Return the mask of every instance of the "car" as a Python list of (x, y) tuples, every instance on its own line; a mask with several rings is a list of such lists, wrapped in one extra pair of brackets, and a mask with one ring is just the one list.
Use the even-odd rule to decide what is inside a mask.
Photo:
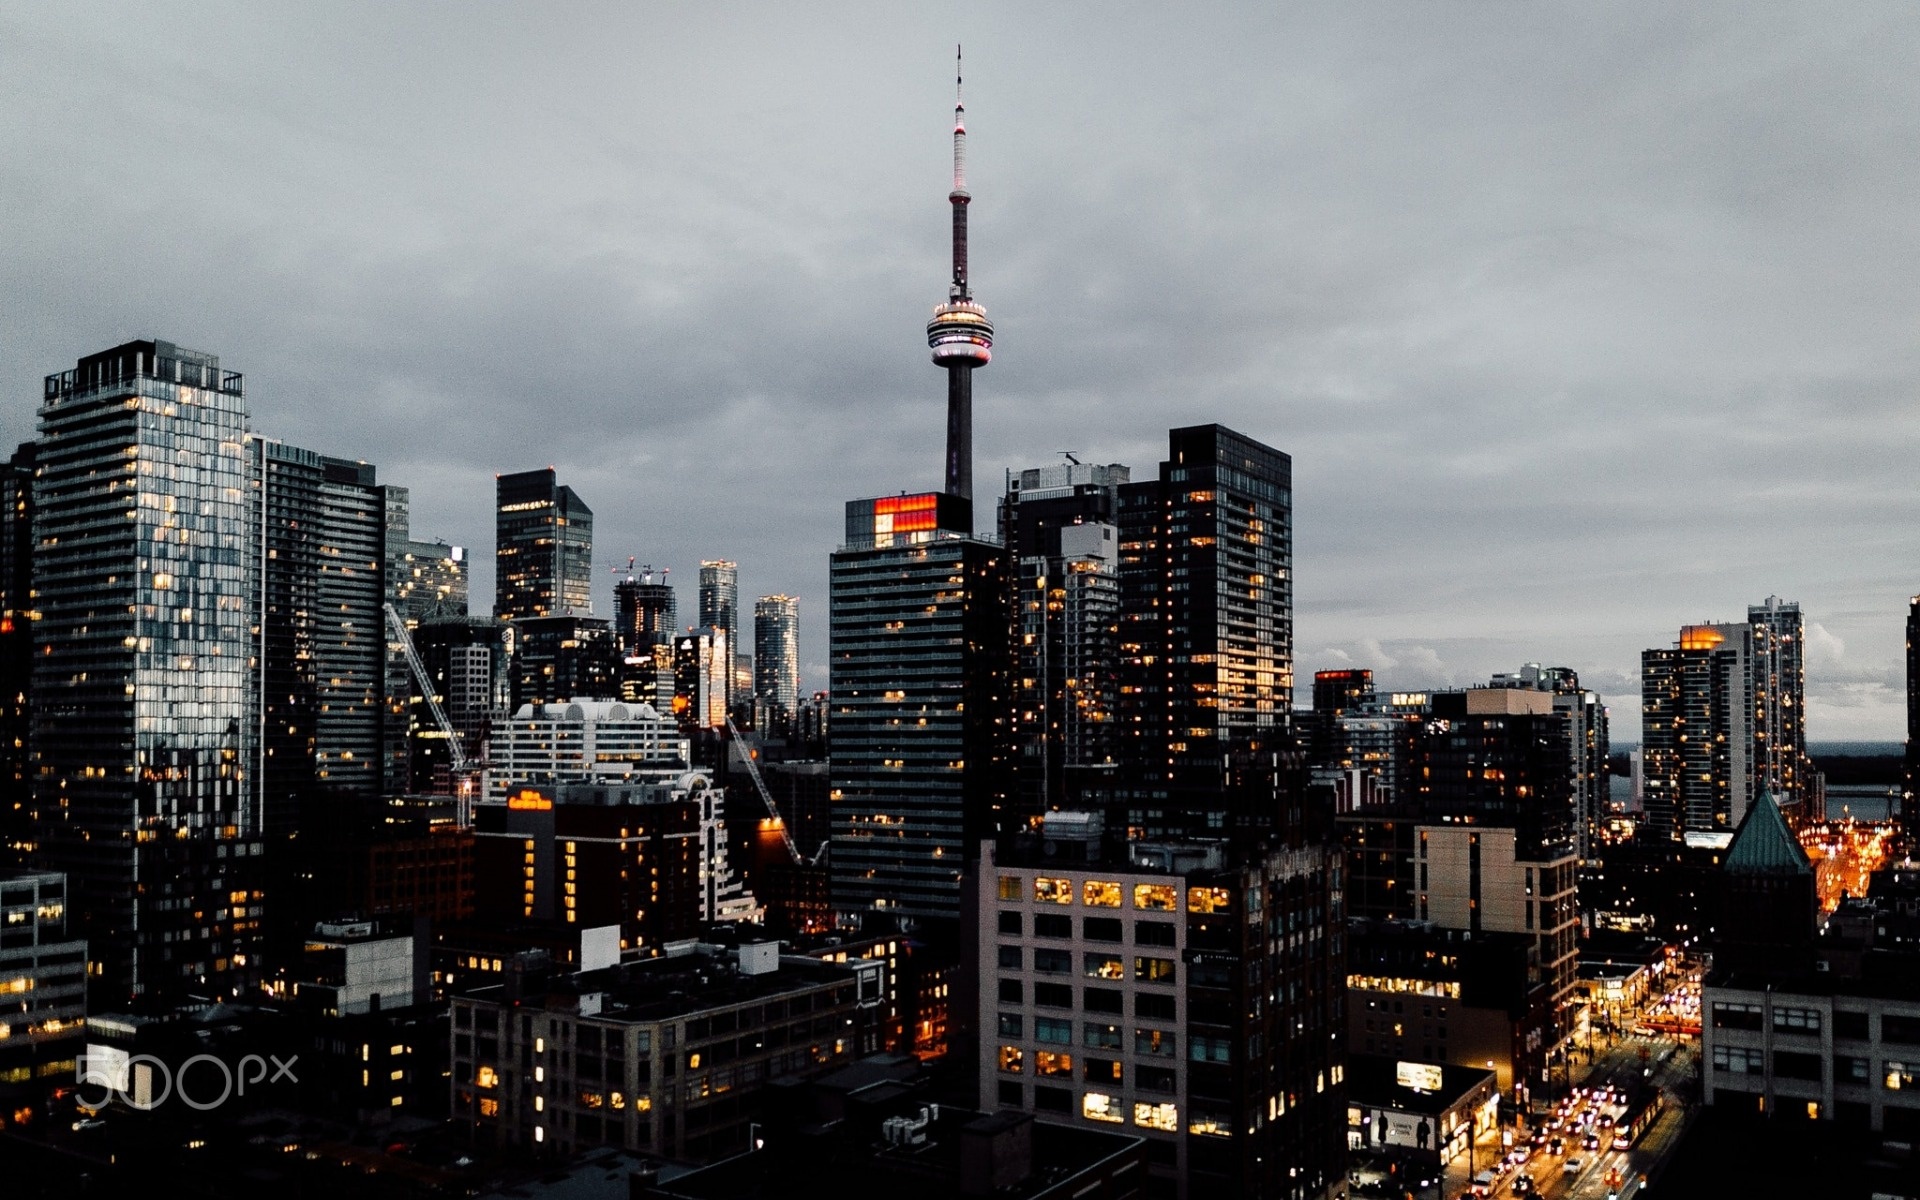
[(1568, 1157), (1562, 1165), (1563, 1173), (1570, 1176), (1578, 1174), (1584, 1166), (1583, 1161), (1577, 1157)]
[(1597, 1134), (1590, 1133), (1586, 1137), (1583, 1144), (1585, 1149), (1590, 1152), (1598, 1151), (1600, 1148), (1600, 1140)]
[(1471, 1194), (1477, 1197), (1483, 1197), (1490, 1196), (1499, 1179), (1492, 1170), (1482, 1170), (1473, 1177), (1471, 1188)]
[(1565, 1142), (1563, 1137), (1555, 1136), (1550, 1139), (1548, 1146), (1549, 1153), (1553, 1155), (1558, 1155), (1564, 1152)]
[(1535, 1193), (1536, 1189), (1532, 1176), (1527, 1173), (1521, 1173), (1514, 1178), (1512, 1185), (1512, 1190), (1517, 1195), (1530, 1195)]

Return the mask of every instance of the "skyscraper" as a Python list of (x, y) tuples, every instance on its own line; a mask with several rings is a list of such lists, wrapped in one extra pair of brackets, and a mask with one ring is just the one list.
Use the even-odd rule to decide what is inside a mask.
[[(1226, 754), (1237, 749), (1272, 750), (1289, 735), (1293, 687), (1293, 639), (1291, 537), (1291, 460), (1286, 454), (1217, 424), (1170, 430), (1168, 455), (1157, 480), (1127, 483), (1120, 490), (1120, 717), (1128, 781), (1123, 826), (1153, 834), (1223, 828), (1230, 823), (1219, 784)], [(1245, 813), (1239, 818), (1258, 824), (1265, 816)]]
[(758, 705), (766, 716), (760, 727), (764, 733), (785, 735), (798, 701), (798, 598), (782, 594), (760, 597), (755, 606), (754, 692)]
[(1920, 831), (1920, 812), (1917, 808), (1916, 797), (1920, 795), (1920, 596), (1914, 596), (1910, 603), (1906, 632), (1907, 733), (1902, 803), (1902, 821), (1905, 835), (1911, 847), (1916, 831)]
[(960, 912), (960, 873), (971, 849), (1000, 829), (1005, 798), (1008, 613), (1004, 549), (998, 544), (971, 536), (970, 502), (949, 493), (921, 493), (847, 502), (845, 542), (831, 558), (829, 632), (831, 709), (829, 751), (832, 798), (832, 891), (837, 908), (954, 920)]
[(1753, 686), (1755, 789), (1771, 791), (1778, 805), (1792, 820), (1800, 819), (1807, 760), (1804, 727), (1804, 630), (1800, 605), (1771, 595), (1761, 604), (1748, 607), (1748, 619), (1753, 645), (1752, 682)]
[[(418, 541), (412, 537), (410, 489), (388, 484), (379, 489), (385, 499), (386, 602), (392, 604), (409, 630), (416, 630), (422, 621), (431, 618), (465, 619), (470, 609), (467, 549), (440, 541)], [(408, 739), (414, 726), (412, 707), (418, 691), (400, 642), (387, 629), (386, 708), (382, 749), (384, 792), (397, 795), (413, 788), (415, 748)]]
[(1597, 845), (1608, 816), (1610, 731), (1608, 711), (1597, 693), (1581, 688), (1576, 671), (1565, 667), (1543, 667), (1537, 663), (1527, 663), (1515, 675), (1495, 674), (1491, 686), (1539, 690), (1551, 693), (1554, 711), (1566, 714), (1569, 720), (1570, 765), (1575, 817), (1573, 829), (1574, 851), (1584, 860)]
[(646, 654), (660, 647), (670, 647), (679, 632), (675, 592), (665, 579), (666, 571), (656, 583), (651, 566), (641, 566), (636, 574), (632, 572), (615, 584), (615, 628), (621, 651), (627, 655)]
[(948, 373), (948, 401), (944, 490), (947, 494), (972, 499), (972, 371), (990, 362), (994, 330), (983, 307), (973, 300), (968, 277), (968, 213), (971, 197), (966, 185), (964, 107), (959, 94), (960, 80), (957, 73), (953, 142), (954, 160), (953, 185), (949, 195), (952, 218), (952, 275), (947, 303), (937, 306), (926, 330), (934, 364)]
[(21, 444), (10, 462), (0, 466), (0, 873), (12, 865), (23, 865), (36, 840), (28, 823), (29, 761), (35, 604), (32, 600), (34, 443)]
[(591, 614), (592, 512), (568, 486), (558, 485), (554, 468), (497, 476), (496, 575), (495, 615), (507, 619)]
[(1744, 818), (1755, 794), (1752, 631), (1745, 623), (1685, 625), (1674, 647), (1643, 651), (1643, 724), (1644, 820), (1649, 838), (1663, 842), (1682, 841), (1688, 833), (1731, 834)]
[(699, 627), (723, 631), (726, 655), (718, 667), (718, 697), (724, 711), (730, 711), (738, 697), (734, 689), (734, 660), (741, 648), (738, 608), (738, 565), (728, 560), (705, 560), (699, 565)]
[(161, 341), (135, 341), (80, 359), (74, 369), (47, 376), (40, 418), (40, 470), (34, 493), (38, 607), (32, 724), (33, 808), (49, 865), (66, 872), (96, 967), (92, 1001), (101, 1008), (231, 992), (258, 978), (261, 898), (257, 876), (264, 821), (249, 781), (260, 721), (247, 663), (256, 649), (244, 548), (259, 546), (248, 530), (246, 416), (241, 375), (221, 369), (218, 358)]

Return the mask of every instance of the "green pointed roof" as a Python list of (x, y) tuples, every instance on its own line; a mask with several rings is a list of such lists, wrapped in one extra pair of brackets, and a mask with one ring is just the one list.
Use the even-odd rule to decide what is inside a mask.
[(1752, 874), (1812, 874), (1814, 869), (1804, 850), (1788, 826), (1771, 791), (1765, 791), (1757, 798), (1736, 832), (1725, 859), (1724, 868), (1727, 872)]

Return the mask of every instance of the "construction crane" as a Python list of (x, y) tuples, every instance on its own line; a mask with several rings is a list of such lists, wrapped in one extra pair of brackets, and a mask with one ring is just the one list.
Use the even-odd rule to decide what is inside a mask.
[(449, 749), (449, 770), (458, 792), (459, 802), (458, 823), (464, 827), (470, 824), (469, 802), (472, 778), (478, 771), (478, 765), (468, 758), (460, 738), (435, 696), (433, 683), (417, 651), (404, 620), (390, 601), (384, 605), (390, 631), (401, 647), (435, 723), (445, 736)]
[[(777, 825), (788, 853), (793, 863), (797, 865), (807, 865), (812, 861), (818, 861), (818, 854), (814, 860), (806, 859), (800, 852), (787, 823), (777, 807), (759, 770), (751, 747), (744, 747), (744, 758), (748, 773), (767, 810)], [(731, 740), (736, 743), (742, 742), (740, 732), (729, 714), (726, 724)], [(823, 842), (820, 854), (825, 854), (826, 846)]]

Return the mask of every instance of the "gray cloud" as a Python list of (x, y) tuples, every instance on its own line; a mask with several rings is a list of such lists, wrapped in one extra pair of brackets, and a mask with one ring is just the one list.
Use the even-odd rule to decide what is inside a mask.
[(0, 193), (11, 235), (0, 269), (0, 436), (31, 437), (39, 376), (131, 336), (159, 336), (218, 353), (247, 377), (258, 430), (369, 461), (414, 491), (417, 528), (489, 551), (492, 473), (554, 463), (596, 509), (602, 566), (636, 555), (691, 585), (699, 558), (738, 559), (744, 591), (800, 595), (809, 686), (823, 686), (825, 566), (845, 499), (936, 483), (944, 387), (925, 355), (921, 326), (943, 289), (949, 53), (967, 40), (976, 284), (1001, 330), (994, 364), (977, 381), (977, 478), (1049, 460), (1059, 447), (1152, 472), (1170, 425), (1219, 419), (1295, 456), (1299, 672), (1373, 657), (1390, 687), (1464, 683), (1533, 659), (1573, 665), (1614, 704), (1617, 736), (1636, 736), (1638, 655), (1693, 619), (1727, 619), (1772, 592), (1797, 600), (1843, 650), (1809, 670), (1814, 738), (1899, 737), (1901, 621), (1916, 579), (1920, 238), (1913, 225), (1920, 13), (1892, 4), (1812, 10), (1388, 4), (1174, 10), (976, 5), (958, 27), (947, 10), (589, 6), (464, 9), (386, 5), (0, 8), (0, 60), (13, 102), (0, 110)]

